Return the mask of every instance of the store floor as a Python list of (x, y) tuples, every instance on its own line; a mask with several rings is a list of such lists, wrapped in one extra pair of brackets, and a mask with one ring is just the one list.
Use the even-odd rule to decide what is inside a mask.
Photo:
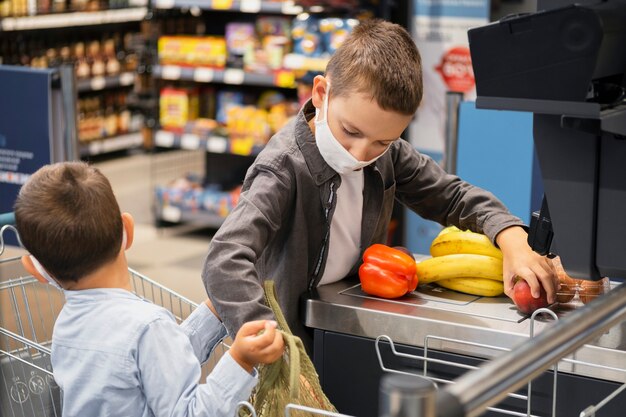
[(181, 161), (180, 157), (189, 158), (189, 154), (172, 152), (167, 154), (158, 155), (142, 154), (130, 155), (104, 161), (93, 162), (109, 179), (122, 210), (132, 214), (135, 220), (135, 236), (133, 245), (127, 253), (127, 257), (130, 267), (195, 302), (200, 302), (206, 298), (206, 293), (201, 281), (200, 275), (212, 231), (188, 227), (159, 228), (155, 227), (151, 209), (153, 188), (157, 179), (156, 170), (159, 165), (179, 167), (183, 172), (191, 167)]

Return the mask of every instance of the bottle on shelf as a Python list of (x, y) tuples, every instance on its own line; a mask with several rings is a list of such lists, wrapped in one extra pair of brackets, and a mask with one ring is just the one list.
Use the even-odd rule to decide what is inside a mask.
[(85, 47), (84, 43), (78, 42), (74, 48), (74, 53), (76, 61), (75, 65), (75, 69), (77, 78), (82, 79), (90, 77), (91, 73), (91, 69), (88, 60), (86, 56)]
[(106, 61), (106, 73), (109, 75), (115, 75), (119, 74), (121, 69), (121, 65), (117, 58), (115, 51), (115, 43), (113, 39), (107, 39), (104, 43), (104, 54)]
[(53, 0), (52, 5), (52, 12), (55, 13), (61, 13), (66, 11), (66, 0)]
[(127, 96), (124, 94), (119, 94), (117, 97), (117, 105), (119, 117), (118, 118), (118, 131), (122, 134), (128, 133), (130, 129), (131, 119), (131, 113), (126, 104)]
[(105, 105), (104, 120), (104, 128), (103, 137), (110, 137), (114, 136), (118, 134), (118, 117), (117, 110), (115, 106), (115, 97), (111, 94), (107, 94), (104, 98)]
[(89, 44), (88, 51), (88, 58), (91, 63), (91, 73), (92, 77), (104, 76), (106, 72), (106, 67), (105, 62), (101, 53), (101, 46), (99, 41), (93, 41)]

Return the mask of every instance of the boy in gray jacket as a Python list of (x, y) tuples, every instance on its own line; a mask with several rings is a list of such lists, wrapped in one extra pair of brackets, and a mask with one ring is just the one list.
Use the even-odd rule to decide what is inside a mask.
[(220, 316), (235, 318), (224, 322), (231, 335), (246, 321), (273, 317), (263, 301), (262, 280), (276, 280), (277, 293), (289, 325), (295, 333), (307, 340), (306, 332), (298, 315), (298, 299), (303, 292), (357, 273), (363, 251), (373, 244), (384, 242), (395, 199), (424, 218), (486, 234), (503, 251), (505, 293), (511, 294), (515, 275), (528, 282), (535, 297), (539, 296), (540, 284), (546, 290), (549, 302), (555, 298), (556, 277), (548, 260), (533, 252), (527, 243), (527, 234), (520, 219), (513, 216), (495, 196), (443, 171), (432, 159), (418, 152), (400, 136), (409, 124), (422, 98), (422, 79), (420, 55), (410, 35), (401, 26), (381, 21), (369, 21), (359, 25), (331, 58), (324, 76), (315, 77), (311, 99), (294, 119), (273, 137), (247, 172), (239, 203), (211, 241), (202, 276), (211, 299)]

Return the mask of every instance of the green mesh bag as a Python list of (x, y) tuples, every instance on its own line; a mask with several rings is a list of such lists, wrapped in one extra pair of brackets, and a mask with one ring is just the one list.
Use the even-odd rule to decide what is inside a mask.
[[(282, 358), (269, 365), (262, 365), (259, 369), (259, 382), (251, 397), (250, 401), (259, 417), (275, 417), (283, 415), (286, 406), (291, 403), (326, 411), (336, 412), (335, 408), (330, 402), (322, 390), (319, 381), (319, 377), (308, 355), (300, 338), (292, 334), (278, 304), (273, 281), (265, 281), (264, 285), (266, 301), (274, 313), (278, 324), (278, 328), (282, 335), (285, 343), (285, 352)], [(308, 412), (297, 410), (293, 410), (290, 415), (298, 417), (315, 415)], [(240, 416), (249, 416), (249, 411), (241, 410)]]

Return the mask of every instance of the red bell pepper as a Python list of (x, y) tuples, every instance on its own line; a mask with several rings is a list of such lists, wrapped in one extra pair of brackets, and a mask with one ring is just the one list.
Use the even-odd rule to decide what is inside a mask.
[(363, 257), (364, 262), (359, 269), (359, 276), (363, 291), (369, 294), (379, 296), (385, 298), (396, 298), (416, 289), (418, 282), (418, 278), (416, 272), (416, 263), (413, 257), (399, 250), (380, 244), (374, 244), (365, 251)]

